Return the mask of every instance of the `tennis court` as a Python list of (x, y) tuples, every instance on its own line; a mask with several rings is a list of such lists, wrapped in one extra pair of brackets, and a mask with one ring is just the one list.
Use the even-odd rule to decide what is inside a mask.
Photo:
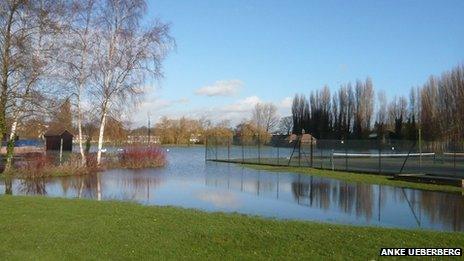
[(450, 177), (464, 178), (464, 149), (453, 144), (422, 142), (399, 140), (393, 140), (382, 142), (375, 140), (321, 140), (305, 143), (297, 144), (284, 140), (270, 144), (252, 143), (242, 144), (236, 141), (210, 138), (205, 150), (205, 160), (213, 160), (270, 165), (311, 167), (324, 169), (385, 174), (425, 174)]

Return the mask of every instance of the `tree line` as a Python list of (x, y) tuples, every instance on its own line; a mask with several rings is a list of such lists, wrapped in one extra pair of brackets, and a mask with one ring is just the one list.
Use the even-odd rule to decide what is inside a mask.
[(332, 94), (328, 86), (316, 91), (312, 91), (307, 98), (305, 95), (295, 95), (292, 105), (292, 118), (293, 124), (292, 133), (299, 134), (303, 132), (312, 134), (317, 139), (366, 139), (370, 137), (378, 137), (396, 139), (418, 139), (419, 129), (421, 129), (422, 139), (430, 141), (456, 141), (464, 138), (464, 68), (461, 64), (448, 71), (443, 73), (439, 76), (431, 76), (423, 86), (415, 88), (411, 88), (409, 97), (395, 96), (389, 102), (384, 91), (375, 92), (372, 80), (368, 77), (365, 81), (358, 80), (353, 84), (349, 83), (342, 86)]
[(107, 124), (110, 119), (118, 119), (120, 115), (138, 101), (147, 90), (144, 86), (148, 80), (162, 77), (162, 63), (167, 54), (174, 46), (174, 41), (169, 33), (169, 25), (156, 19), (148, 20), (145, 15), (147, 7), (146, 0), (3, 0), (0, 5), (0, 139), (8, 142), (7, 167), (11, 165), (15, 136), (18, 130), (26, 128), (26, 123), (36, 121), (49, 122), (65, 100), (75, 110), (80, 154), (85, 164), (85, 157), (82, 141), (84, 124), (93, 121), (98, 121), (98, 145), (97, 162), (101, 162), (101, 150)]
[[(195, 119), (184, 117), (176, 119), (166, 117), (162, 117), (154, 127), (143, 126), (133, 130), (127, 131), (127, 136), (138, 137), (145, 137), (142, 139), (137, 139), (148, 143), (147, 135), (153, 135), (151, 142), (157, 141), (162, 144), (168, 144), (185, 145), (197, 143), (198, 144), (205, 144), (209, 138), (211, 142), (218, 142), (222, 144), (237, 142), (248, 144), (254, 144), (258, 141), (262, 143), (266, 143), (270, 141), (272, 133), (278, 130), (279, 126), (286, 126), (285, 132), (290, 134), (291, 126), (291, 117), (285, 117), (280, 120), (277, 113), (277, 107), (271, 103), (258, 103), (253, 107), (251, 118), (240, 121), (235, 127), (231, 126), (231, 122), (227, 120), (217, 122), (213, 122), (206, 118)], [(284, 121), (286, 124), (282, 125)]]

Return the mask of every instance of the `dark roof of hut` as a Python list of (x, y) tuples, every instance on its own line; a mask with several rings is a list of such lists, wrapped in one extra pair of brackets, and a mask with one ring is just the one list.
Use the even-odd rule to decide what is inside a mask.
[(57, 136), (61, 136), (63, 133), (68, 132), (71, 136), (75, 136), (72, 133), (65, 128), (63, 127), (57, 127), (55, 128), (51, 128), (47, 130), (44, 134), (44, 137)]

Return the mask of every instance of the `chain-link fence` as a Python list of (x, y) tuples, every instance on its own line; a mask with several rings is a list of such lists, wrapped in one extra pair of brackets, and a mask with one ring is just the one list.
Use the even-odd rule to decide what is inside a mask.
[(265, 142), (261, 141), (256, 137), (243, 143), (242, 140), (217, 137), (208, 137), (205, 148), (205, 159), (209, 160), (267, 165), (311, 167), (316, 168), (347, 171), (386, 174), (398, 174), (402, 173), (425, 174), (464, 178), (464, 142), (433, 142), (402, 140), (316, 140), (304, 141), (299, 137), (292, 140), (288, 137), (280, 136)]

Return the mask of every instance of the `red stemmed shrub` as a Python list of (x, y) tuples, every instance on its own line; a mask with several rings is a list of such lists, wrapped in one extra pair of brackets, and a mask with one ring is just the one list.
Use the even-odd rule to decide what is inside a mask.
[(14, 165), (15, 171), (20, 172), (24, 176), (26, 172), (28, 177), (39, 177), (43, 176), (46, 171), (53, 165), (53, 158), (42, 153), (30, 153), (23, 155), (22, 160), (16, 161)]
[(126, 147), (119, 155), (119, 163), (121, 167), (134, 169), (141, 168), (147, 168), (160, 167), (166, 165), (166, 154), (164, 150), (158, 147)]
[(84, 175), (97, 170), (96, 168), (87, 166), (82, 166), (80, 156), (76, 154), (70, 154), (65, 158), (61, 164), (59, 161), (59, 155), (50, 153), (49, 154), (39, 153), (29, 153), (22, 155), (15, 160), (13, 168), (6, 173), (25, 178), (32, 178), (56, 176), (81, 175)]

